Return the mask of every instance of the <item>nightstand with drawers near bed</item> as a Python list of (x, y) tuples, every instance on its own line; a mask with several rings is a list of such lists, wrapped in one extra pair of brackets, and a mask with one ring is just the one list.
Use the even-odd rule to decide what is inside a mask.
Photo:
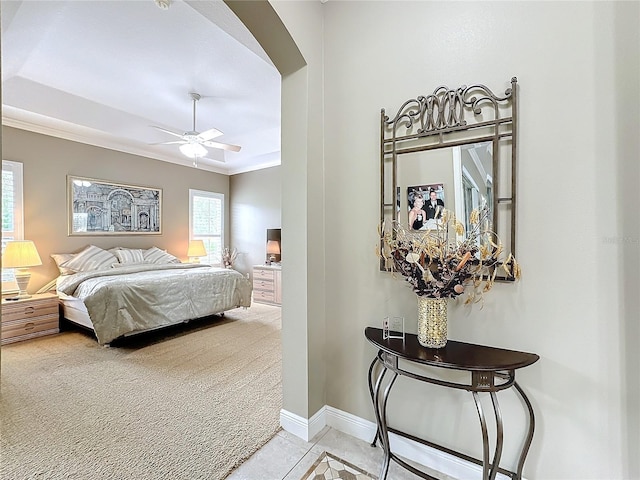
[(1, 345), (57, 333), (59, 332), (59, 313), (58, 296), (50, 293), (35, 294), (28, 298), (16, 300), (9, 300), (3, 298), (1, 304), (2, 311), (1, 320)]
[(281, 305), (281, 267), (278, 265), (257, 265), (253, 267), (253, 300), (258, 303), (262, 303), (276, 305)]

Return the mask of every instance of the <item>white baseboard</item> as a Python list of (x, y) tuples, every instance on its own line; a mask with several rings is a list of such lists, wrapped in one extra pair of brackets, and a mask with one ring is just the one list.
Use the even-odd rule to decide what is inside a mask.
[(326, 426), (325, 411), (325, 406), (315, 414), (310, 419), (306, 419), (297, 415), (282, 409), (280, 413), (280, 424), (283, 429), (291, 433), (308, 442)]
[[(376, 433), (376, 424), (346, 412), (328, 406), (324, 406), (308, 420), (281, 409), (280, 423), (283, 429), (308, 442), (326, 426), (328, 426), (366, 442), (371, 443)], [(390, 438), (391, 448), (393, 452), (407, 459), (429, 467), (438, 472), (453, 478), (468, 480), (482, 478), (482, 468), (476, 464), (398, 435), (391, 433)], [(510, 478), (498, 472), (496, 479), (507, 480)]]

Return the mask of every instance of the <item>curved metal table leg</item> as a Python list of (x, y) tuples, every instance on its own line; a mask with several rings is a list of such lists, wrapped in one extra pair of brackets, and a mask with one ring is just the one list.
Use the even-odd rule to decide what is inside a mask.
[[(391, 458), (390, 442), (387, 428), (386, 405), (390, 391), (394, 383), (398, 376), (398, 373), (394, 372), (393, 376), (385, 389), (380, 406), (380, 418), (381, 422), (379, 424), (381, 444), (383, 444), (384, 452), (384, 460), (380, 470), (379, 480), (385, 480), (387, 476)], [(377, 400), (380, 401), (379, 396), (379, 388), (377, 392)]]
[[(374, 409), (376, 416), (377, 424), (376, 433), (373, 440), (370, 445), (375, 448), (378, 439), (380, 435), (378, 416), (378, 410), (376, 406), (374, 394), (373, 379), (373, 371), (375, 366), (378, 361), (378, 357), (376, 356), (371, 363), (368, 373), (368, 383), (370, 396)], [(381, 374), (384, 375), (384, 372)]]
[(533, 409), (531, 403), (522, 389), (515, 381), (513, 385), (527, 406), (529, 414), (529, 428), (520, 456), (517, 467), (515, 480), (521, 480), (525, 460), (533, 438), (535, 427), (535, 418)]
[(483, 442), (483, 471), (482, 480), (488, 480), (489, 476), (489, 444), (487, 427), (481, 403), (477, 392), (473, 391), (472, 393), (478, 414), (481, 426)]
[(503, 446), (503, 425), (501, 413), (496, 393), (494, 392), (490, 392), (496, 421), (496, 443), (492, 466), (490, 473), (490, 480), (494, 480), (496, 476), (500, 463)]
[(377, 426), (376, 437), (371, 445), (375, 447), (376, 439), (380, 439), (380, 440), (384, 449), (384, 439), (381, 434), (382, 414), (381, 414), (379, 398), (380, 398), (380, 391), (387, 369), (383, 364), (382, 371), (378, 375), (376, 382), (375, 387), (372, 388), (372, 400), (376, 421)]

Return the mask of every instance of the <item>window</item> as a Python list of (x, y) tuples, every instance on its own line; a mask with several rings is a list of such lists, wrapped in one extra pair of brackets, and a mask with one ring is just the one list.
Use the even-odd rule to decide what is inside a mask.
[[(19, 240), (23, 239), (23, 167), (22, 163), (2, 160), (2, 208), (1, 212), (2, 218), (2, 252), (3, 254), (7, 242), (13, 240)], [(17, 290), (12, 269), (2, 269), (2, 292)]]
[(190, 233), (189, 240), (201, 239), (204, 243), (207, 251), (207, 256), (201, 258), (201, 262), (204, 263), (217, 266), (221, 265), (221, 258), (223, 245), (224, 215), (224, 195), (222, 194), (190, 189)]

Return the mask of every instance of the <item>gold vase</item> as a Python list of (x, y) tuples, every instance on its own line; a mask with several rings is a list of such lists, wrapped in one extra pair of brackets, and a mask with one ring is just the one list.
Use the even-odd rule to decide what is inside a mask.
[(418, 296), (418, 340), (421, 346), (432, 348), (441, 348), (445, 346), (447, 342), (447, 298), (431, 298), (423, 296)]

